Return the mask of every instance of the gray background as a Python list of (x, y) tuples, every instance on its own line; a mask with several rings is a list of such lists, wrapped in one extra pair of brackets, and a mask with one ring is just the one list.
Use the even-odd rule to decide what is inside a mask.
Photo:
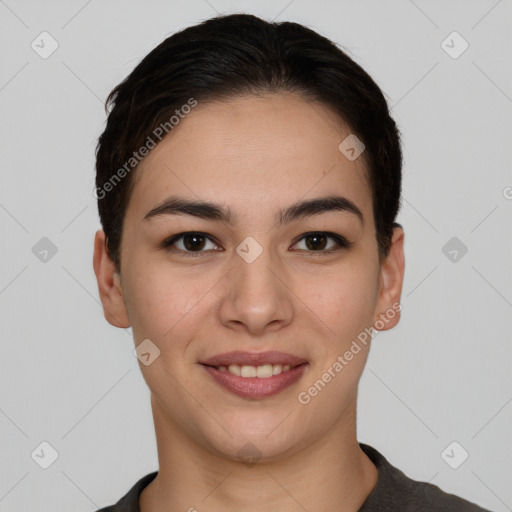
[[(371, 74), (386, 94), (403, 135), (405, 161), (403, 206), (399, 218), (406, 231), (406, 269), (403, 297), (403, 316), (398, 328), (377, 335), (360, 388), (358, 440), (371, 444), (411, 478), (428, 481), (495, 511), (512, 510), (512, 390), (510, 333), (512, 328), (512, 175), (511, 170), (512, 6), (510, 1), (332, 1), (278, 0), (255, 2), (216, 0), (166, 1), (45, 1), (0, 0), (0, 66), (1, 150), (0, 223), (2, 243), (0, 274), (1, 356), (0, 365), (0, 511), (90, 511), (116, 501), (138, 478), (158, 468), (148, 389), (140, 373), (129, 330), (113, 329), (103, 318), (92, 267), (93, 235), (99, 224), (93, 191), (95, 142), (104, 125), (103, 102), (110, 90), (157, 44), (173, 32), (219, 13), (248, 12), (272, 19), (302, 22), (338, 42)], [(447, 53), (441, 43), (456, 30), (470, 45), (457, 59)], [(46, 60), (31, 48), (32, 40), (49, 50), (38, 35), (47, 30), (60, 46)], [(466, 255), (458, 249), (456, 262), (443, 246), (454, 236), (469, 249)], [(38, 466), (51, 452), (39, 444), (46, 440), (59, 454), (48, 470)], [(461, 447), (440, 455), (455, 440), (470, 456), (457, 470), (446, 464), (460, 462)], [(45, 237), (52, 241), (58, 252), (44, 255)], [(462, 48), (460, 39), (447, 39), (452, 54)]]

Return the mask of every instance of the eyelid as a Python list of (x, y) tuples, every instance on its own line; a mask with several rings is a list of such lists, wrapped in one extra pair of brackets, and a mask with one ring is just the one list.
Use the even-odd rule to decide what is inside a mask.
[(205, 238), (209, 240), (217, 246), (221, 245), (215, 240), (215, 238), (203, 232), (195, 231), (187, 231), (173, 235), (162, 242), (162, 247), (170, 252), (175, 252), (189, 256), (198, 256), (210, 253), (211, 250), (203, 251), (205, 250), (195, 251), (185, 251), (181, 249), (174, 248), (172, 249), (173, 244), (182, 238), (187, 235), (197, 235)]
[[(310, 254), (317, 255), (328, 254), (342, 250), (351, 248), (354, 244), (341, 235), (327, 231), (310, 231), (300, 235), (292, 244), (291, 247), (292, 247), (308, 236), (317, 235), (323, 235), (334, 240), (337, 245), (333, 248), (315, 251), (313, 250), (307, 250), (303, 251)], [(170, 252), (176, 252), (188, 256), (194, 257), (211, 253), (212, 249), (204, 251), (205, 250), (193, 251), (187, 251), (175, 248), (171, 249), (174, 243), (187, 235), (197, 235), (206, 238), (216, 245), (220, 245), (214, 237), (203, 232), (195, 231), (187, 231), (173, 235), (162, 242), (161, 246)], [(291, 250), (295, 251), (298, 249), (293, 249)]]
[(314, 251), (312, 250), (304, 252), (315, 254), (327, 254), (338, 251), (342, 249), (348, 249), (352, 247), (353, 243), (348, 240), (343, 236), (336, 233), (331, 232), (327, 231), (311, 231), (301, 235), (291, 246), (295, 245), (307, 236), (311, 236), (317, 234), (324, 235), (329, 238), (333, 239), (338, 246), (330, 249)]

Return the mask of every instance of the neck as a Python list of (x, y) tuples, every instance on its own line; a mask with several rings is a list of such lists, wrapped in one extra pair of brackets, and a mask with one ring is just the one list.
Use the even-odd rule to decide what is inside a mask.
[(325, 435), (289, 456), (269, 462), (245, 463), (216, 454), (195, 442), (185, 433), (171, 425), (153, 396), (152, 403), (158, 449), (159, 465), (158, 475), (142, 492), (139, 502), (141, 512), (165, 512), (180, 510), (191, 512), (205, 510), (212, 512), (243, 510), (249, 512), (265, 510), (265, 506), (285, 512), (303, 512), (307, 510), (338, 510), (342, 512), (357, 512), (377, 482), (377, 469), (360, 448), (356, 438), (355, 401), (346, 418)]

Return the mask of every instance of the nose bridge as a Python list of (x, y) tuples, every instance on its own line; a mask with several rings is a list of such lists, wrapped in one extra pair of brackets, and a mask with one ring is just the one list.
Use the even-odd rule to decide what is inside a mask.
[(236, 251), (238, 258), (234, 257), (234, 273), (236, 276), (236, 290), (239, 298), (251, 299), (255, 306), (261, 307), (262, 304), (268, 303), (280, 292), (274, 268), (278, 267), (278, 262), (272, 253), (271, 249), (267, 247), (265, 248), (253, 239), (249, 237), (238, 246)]
[[(249, 293), (256, 295), (260, 293), (271, 293), (271, 288), (275, 287), (276, 273), (274, 269), (278, 264), (276, 260), (269, 249), (261, 250), (257, 252), (257, 248), (251, 247), (249, 242), (245, 247), (241, 244), (237, 250), (238, 258), (240, 259), (235, 258), (234, 266), (234, 270), (238, 277), (237, 283), (242, 284), (242, 288), (238, 292)], [(249, 245), (249, 250), (247, 251), (247, 245)], [(244, 248), (247, 252), (244, 254)]]

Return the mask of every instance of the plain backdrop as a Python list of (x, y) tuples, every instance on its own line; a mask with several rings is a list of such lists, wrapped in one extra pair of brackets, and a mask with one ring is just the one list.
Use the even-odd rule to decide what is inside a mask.
[(92, 511), (118, 500), (140, 477), (158, 468), (148, 390), (140, 372), (130, 331), (113, 328), (104, 320), (92, 267), (93, 234), (100, 227), (94, 195), (94, 148), (105, 123), (104, 100), (109, 93), (153, 47), (175, 31), (221, 13), (248, 12), (270, 19), (301, 22), (337, 42), (370, 73), (385, 93), (403, 136), (404, 158), (403, 205), (398, 219), (405, 228), (406, 268), (400, 325), (376, 336), (360, 387), (358, 439), (374, 446), (411, 478), (430, 482), (497, 512), (512, 510), (512, 376), (511, 367), (512, 293), (512, 178), (510, 153), (512, 100), (512, 6), (510, 1), (435, 1), (415, 0), (377, 1), (277, 0), (253, 2), (220, 0), (160, 1), (83, 0), (53, 1), (0, 0), (0, 70), (1, 148), (0, 225), (1, 232), (0, 277), (1, 349), (0, 364), (0, 512)]

